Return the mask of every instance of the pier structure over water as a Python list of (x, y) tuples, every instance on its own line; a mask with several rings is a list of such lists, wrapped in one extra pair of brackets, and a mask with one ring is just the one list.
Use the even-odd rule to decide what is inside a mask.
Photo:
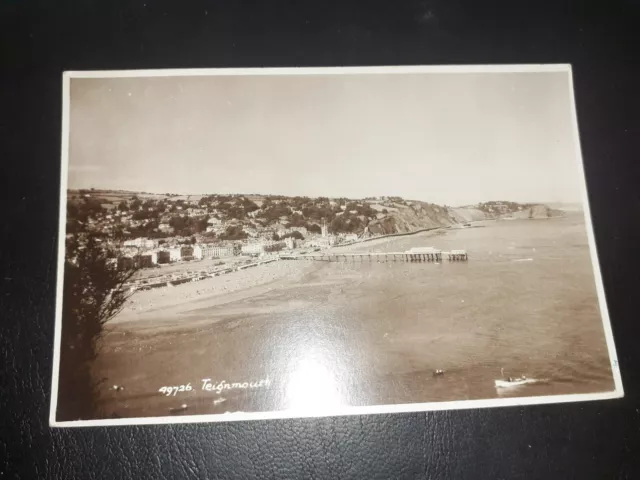
[(466, 250), (459, 250), (443, 251), (435, 249), (429, 252), (425, 251), (391, 252), (379, 253), (348, 253), (320, 252), (308, 254), (294, 255), (281, 255), (279, 259), (286, 260), (299, 260), (332, 261), (351, 261), (355, 262), (376, 261), (395, 262), (393, 261), (416, 262), (440, 262), (444, 258), (450, 261), (465, 261), (469, 259)]

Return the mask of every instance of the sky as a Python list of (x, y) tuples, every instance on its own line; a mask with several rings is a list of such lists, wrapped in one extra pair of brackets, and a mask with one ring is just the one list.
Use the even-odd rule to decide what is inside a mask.
[(583, 179), (573, 136), (571, 98), (567, 72), (493, 73), (455, 73), (187, 76), (118, 78), (71, 78), (70, 93), (69, 160), (68, 188), (114, 189), (185, 194), (244, 193), (361, 198), (371, 196), (393, 196), (455, 206), (493, 200), (524, 202), (580, 202)]

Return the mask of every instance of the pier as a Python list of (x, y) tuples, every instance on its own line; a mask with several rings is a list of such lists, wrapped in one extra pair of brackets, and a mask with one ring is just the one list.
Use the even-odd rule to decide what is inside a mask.
[(444, 258), (450, 261), (465, 261), (469, 259), (466, 250), (461, 250), (443, 251), (435, 250), (431, 252), (397, 252), (375, 253), (333, 253), (321, 252), (309, 254), (295, 255), (281, 255), (279, 259), (286, 260), (302, 260), (325, 261), (350, 261), (355, 262), (376, 261), (393, 262), (397, 261), (408, 262), (440, 262)]

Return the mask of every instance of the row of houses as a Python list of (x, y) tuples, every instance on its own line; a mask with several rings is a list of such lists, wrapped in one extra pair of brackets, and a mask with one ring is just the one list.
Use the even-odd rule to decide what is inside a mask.
[(149, 267), (160, 264), (165, 264), (174, 263), (180, 261), (199, 260), (206, 259), (232, 257), (235, 253), (233, 246), (224, 246), (208, 244), (198, 244), (193, 246), (187, 245), (152, 250), (143, 252), (138, 255), (128, 257), (132, 258), (137, 257), (142, 267)]
[[(222, 246), (218, 244), (205, 244), (187, 245), (159, 248), (146, 241), (148, 239), (135, 239), (140, 241), (127, 245), (127, 247), (135, 247), (136, 251), (131, 251), (131, 248), (125, 248), (126, 254), (117, 259), (119, 268), (127, 268), (135, 265), (145, 268), (182, 261), (232, 257), (239, 254), (246, 255), (258, 255), (275, 252), (285, 249), (293, 249), (297, 246), (294, 238), (288, 238), (281, 241), (268, 240), (250, 243), (240, 246)], [(140, 252), (139, 248), (149, 248), (145, 251)]]
[(158, 241), (156, 240), (140, 237), (142, 238), (138, 238), (130, 240), (126, 240), (124, 243), (124, 247), (128, 247), (142, 249), (152, 249), (158, 247)]
[(241, 246), (241, 253), (247, 255), (259, 255), (265, 253), (275, 252), (286, 248), (289, 249), (294, 249), (296, 245), (295, 239), (290, 237), (280, 241), (268, 240), (250, 243)]
[(204, 259), (219, 258), (223, 258), (233, 256), (235, 253), (235, 249), (231, 246), (222, 246), (214, 244), (198, 244), (193, 247), (193, 257), (199, 260)]
[[(223, 257), (232, 255), (234, 250), (232, 246), (221, 246), (218, 244), (199, 244), (194, 247), (193, 257), (199, 259), (217, 257)], [(344, 242), (351, 242), (357, 240), (357, 234), (350, 234), (338, 236), (329, 235), (325, 226), (323, 226), (322, 236), (307, 242), (305, 244), (316, 246), (329, 246)], [(271, 233), (265, 237), (260, 237), (260, 240), (254, 241), (242, 246), (241, 253), (259, 253), (263, 252), (265, 248), (273, 247), (280, 244), (278, 242), (271, 240)], [(158, 240), (141, 237), (123, 242), (125, 249), (148, 250), (155, 250), (160, 248)], [(294, 231), (300, 232), (303, 236), (308, 232), (305, 227), (296, 227), (286, 230), (279, 230), (274, 232), (281, 236)], [(282, 240), (282, 247), (292, 249), (296, 248), (296, 240), (290, 236)], [(165, 248), (162, 250), (175, 251), (182, 247), (174, 247), (172, 248)]]

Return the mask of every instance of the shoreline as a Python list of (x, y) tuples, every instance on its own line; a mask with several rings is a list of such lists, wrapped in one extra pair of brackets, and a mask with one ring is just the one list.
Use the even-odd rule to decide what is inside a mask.
[[(382, 266), (352, 270), (349, 265), (290, 261), (277, 262), (235, 273), (245, 278), (232, 292), (236, 274), (209, 280), (218, 287), (192, 299), (185, 299), (177, 286), (165, 301), (179, 304), (142, 314), (148, 321), (125, 324), (106, 336), (95, 369), (96, 378), (109, 378), (101, 392), (101, 415), (125, 418), (166, 414), (186, 403), (192, 414), (222, 413), (226, 411), (273, 411), (289, 400), (281, 392), (295, 391), (298, 370), (312, 378), (314, 373), (297, 367), (312, 358), (330, 362), (335, 352), (348, 352), (345, 358), (330, 364), (334, 377), (351, 379), (350, 391), (374, 404), (406, 403), (495, 396), (494, 380), (502, 365), (533, 378), (550, 378), (552, 382), (529, 387), (532, 395), (549, 395), (549, 389), (572, 392), (600, 388), (610, 378), (606, 345), (602, 345), (597, 301), (581, 282), (587, 281), (581, 269), (569, 271), (559, 264), (561, 277), (548, 281), (548, 267), (537, 262), (521, 266), (500, 265), (485, 258), (476, 269), (442, 269), (443, 276), (423, 274), (420, 268), (390, 269), (389, 283), (367, 282), (370, 271), (386, 273)], [(226, 392), (214, 398), (194, 386), (205, 378), (232, 383), (269, 378), (273, 383), (272, 390)], [(506, 251), (516, 241), (518, 248), (544, 247), (550, 242), (546, 229), (532, 236), (524, 220), (524, 235), (506, 225), (497, 232), (499, 248)], [(366, 243), (366, 249), (391, 249), (429, 243), (438, 230), (421, 233), (407, 241), (389, 237)], [(480, 237), (478, 242), (495, 242), (493, 232), (477, 230), (448, 235), (432, 240), (454, 243), (460, 233)], [(168, 397), (157, 393), (162, 386), (181, 385), (190, 380), (196, 392)], [(574, 256), (587, 271), (591, 269), (583, 254), (589, 248), (581, 242)], [(556, 252), (539, 248), (539, 254), (554, 260)], [(570, 235), (556, 250), (577, 244)], [(578, 338), (591, 347), (574, 350)], [(436, 368), (447, 371), (445, 377), (432, 377)], [(580, 234), (570, 223), (562, 233)], [(127, 387), (122, 391), (108, 390), (109, 384)], [(530, 319), (515, 326), (512, 318)], [(577, 375), (586, 364), (587, 375)], [(184, 288), (202, 288), (194, 282)], [(496, 275), (504, 275), (503, 281), (495, 282)], [(462, 275), (469, 284), (457, 282)], [(503, 312), (496, 313), (495, 301)], [(312, 395), (327, 394), (320, 389)], [(511, 301), (519, 295), (523, 302)], [(558, 362), (547, 362), (554, 355)], [(347, 245), (351, 249), (365, 245)], [(411, 270), (407, 279), (404, 270)]]
[(136, 291), (126, 302), (122, 311), (106, 324), (110, 330), (137, 326), (142, 328), (174, 325), (188, 327), (193, 323), (182, 315), (186, 311), (212, 307), (264, 293), (273, 288), (275, 284), (286, 282), (294, 283), (306, 273), (314, 265), (304, 262), (275, 261), (259, 266), (262, 268), (249, 268), (195, 282), (187, 282), (170, 287)]
[(448, 227), (431, 227), (433, 228), (423, 229), (416, 231), (404, 233), (392, 234), (376, 237), (362, 241), (344, 245), (337, 245), (322, 251), (329, 252), (339, 249), (342, 251), (356, 250), (366, 245), (369, 246), (374, 247), (388, 243), (397, 238), (401, 238), (409, 236), (424, 234), (430, 234), (424, 236), (430, 236), (438, 234), (439, 232), (443, 233), (450, 228)]
[[(198, 281), (189, 281), (179, 284), (160, 288), (140, 289), (133, 293), (126, 302), (122, 311), (105, 325), (110, 330), (133, 329), (142, 331), (149, 329), (158, 330), (168, 328), (189, 328), (198, 326), (188, 318), (190, 311), (219, 306), (264, 294), (285, 284), (294, 285), (305, 275), (319, 267), (313, 262), (306, 262), (276, 259), (267, 263), (246, 265), (244, 268), (216, 276), (206, 277)], [(382, 236), (347, 245), (339, 245), (325, 250), (355, 251), (364, 247), (375, 248), (405, 236), (423, 235), (427, 238), (440, 234), (445, 234), (449, 227), (435, 227), (412, 232)]]

